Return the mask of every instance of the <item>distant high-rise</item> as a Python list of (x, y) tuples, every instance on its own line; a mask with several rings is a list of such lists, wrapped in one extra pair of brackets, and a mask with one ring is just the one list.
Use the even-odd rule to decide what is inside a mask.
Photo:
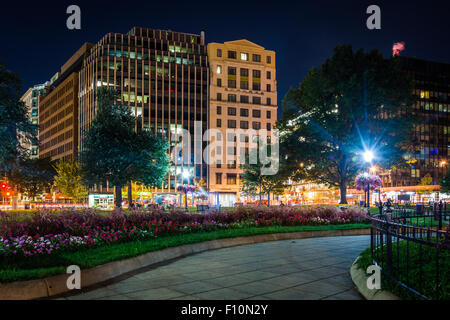
[[(164, 135), (169, 140), (183, 129), (190, 131), (193, 147), (194, 127), (196, 120), (201, 124), (201, 134), (207, 129), (208, 113), (209, 67), (203, 32), (199, 34), (194, 34), (134, 27), (126, 34), (108, 33), (93, 47), (83, 63), (79, 76), (79, 151), (83, 150), (83, 137), (95, 116), (96, 106), (96, 90), (101, 87), (115, 88), (119, 93), (121, 102), (129, 106), (134, 114), (140, 117), (142, 127)], [(191, 164), (183, 164), (172, 157), (167, 178), (159, 190), (169, 196), (170, 192), (177, 199), (177, 186), (187, 182), (182, 173), (188, 171), (191, 184), (193, 178), (207, 180), (207, 164), (194, 164), (194, 157), (191, 153)], [(103, 182), (107, 192), (110, 186)]]
[(82, 62), (89, 51), (92, 45), (86, 42), (62, 67), (60, 71), (52, 79), (46, 89), (46, 95), (41, 97), (39, 101), (39, 157), (53, 160), (64, 159), (62, 160), (75, 159), (78, 153), (78, 106), (79, 84), (79, 71), (82, 65)]
[[(27, 107), (29, 111), (27, 115), (31, 123), (35, 125), (39, 125), (39, 97), (46, 94), (45, 84), (39, 84), (41, 85), (36, 85), (28, 89), (24, 95), (20, 99)], [(38, 156), (39, 148), (38, 144), (34, 143), (26, 142), (24, 140), (23, 146), (26, 150), (31, 158), (37, 158)]]
[[(406, 155), (409, 170), (392, 170), (383, 175), (383, 185), (401, 193), (400, 187), (421, 185), (419, 189), (408, 188), (416, 197), (410, 200), (421, 201), (419, 193), (437, 191), (440, 179), (449, 168), (450, 154), (450, 64), (441, 63), (405, 57), (400, 57), (402, 66), (414, 79), (414, 94), (417, 99), (414, 107), (423, 118), (423, 122), (416, 129), (415, 136), (417, 143), (416, 147), (417, 152)], [(431, 185), (426, 191), (425, 185)]]

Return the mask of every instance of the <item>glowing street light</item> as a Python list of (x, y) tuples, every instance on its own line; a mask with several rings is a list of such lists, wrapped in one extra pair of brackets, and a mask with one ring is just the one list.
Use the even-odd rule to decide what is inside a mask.
[[(372, 163), (373, 158), (374, 160), (374, 155), (373, 151), (369, 150), (365, 150), (365, 151), (363, 154), (363, 158), (365, 162)], [(366, 205), (368, 209), (370, 206), (370, 185), (368, 182), (367, 191), (367, 200)], [(375, 167), (373, 165), (370, 169), (370, 171), (374, 172), (375, 171)], [(369, 175), (369, 173), (365, 172), (363, 176), (368, 177)]]
[(372, 162), (372, 161), (374, 157), (374, 155), (372, 151), (371, 150), (367, 150), (363, 153), (363, 157), (366, 162)]

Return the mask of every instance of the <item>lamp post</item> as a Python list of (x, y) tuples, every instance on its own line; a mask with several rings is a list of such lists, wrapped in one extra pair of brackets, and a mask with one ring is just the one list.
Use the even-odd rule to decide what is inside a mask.
[[(365, 207), (369, 208), (370, 206), (369, 201), (370, 203), (370, 183), (368, 178), (367, 180), (367, 194), (365, 191)], [(364, 175), (367, 179), (369, 176), (369, 175), (366, 171), (364, 174)]]
[[(370, 150), (366, 150), (363, 154), (364, 161), (371, 164), (374, 157), (373, 151)], [(367, 208), (370, 208), (370, 182), (368, 182), (367, 187)], [(368, 176), (369, 174), (367, 173), (363, 173)]]
[[(371, 166), (370, 170), (373, 175), (376, 173), (377, 168), (375, 166)], [(381, 184), (378, 190), (379, 198), (379, 204), (381, 204)]]
[[(189, 183), (189, 179), (190, 175), (188, 170), (185, 169), (182, 174), (183, 180), (183, 184), (185, 179), (187, 180), (186, 188)], [(187, 190), (185, 187), (185, 209), (187, 210), (188, 206), (187, 208)]]

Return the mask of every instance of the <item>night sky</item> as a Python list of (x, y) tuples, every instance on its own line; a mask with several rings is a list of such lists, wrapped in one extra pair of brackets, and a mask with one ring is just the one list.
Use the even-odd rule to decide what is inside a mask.
[[(23, 80), (23, 93), (32, 85), (45, 82), (58, 71), (64, 62), (85, 42), (96, 43), (107, 32), (127, 33), (133, 26), (138, 26), (192, 33), (199, 33), (204, 28), (207, 42), (222, 42), (245, 38), (277, 53), (276, 59), (279, 103), (289, 88), (298, 85), (311, 67), (318, 66), (331, 55), (334, 45), (349, 43), (356, 48), (362, 47), (366, 49), (378, 48), (385, 56), (390, 56), (393, 42), (404, 41), (407, 49), (401, 55), (450, 63), (450, 25), (448, 1), (401, 1), (335, 1), (242, 1), (200, 2), (188, 0), (177, 3), (173, 1), (93, 1), (13, 1), (3, 2), (0, 14), (1, 45), (0, 58), (10, 69), (20, 74)], [(381, 30), (367, 30), (366, 25), (366, 7), (375, 3), (381, 7)], [(66, 8), (72, 4), (80, 5), (82, 30), (67, 30), (66, 25)]]

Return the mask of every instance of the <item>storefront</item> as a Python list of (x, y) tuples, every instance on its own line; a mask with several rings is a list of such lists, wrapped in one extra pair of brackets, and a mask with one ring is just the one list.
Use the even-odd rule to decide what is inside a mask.
[(114, 208), (114, 195), (112, 194), (90, 194), (88, 197), (89, 207), (99, 208), (103, 210), (112, 209)]
[[(381, 188), (381, 195), (378, 190), (371, 190), (370, 195), (370, 203), (374, 204), (379, 201), (386, 202), (389, 198), (392, 202), (401, 204), (412, 203), (424, 203), (450, 199), (450, 195), (439, 193), (440, 187), (439, 185), (419, 185), (415, 186), (391, 187)], [(349, 189), (347, 191), (347, 199), (350, 204), (358, 204), (362, 201), (364, 201), (364, 194), (363, 190)]]

